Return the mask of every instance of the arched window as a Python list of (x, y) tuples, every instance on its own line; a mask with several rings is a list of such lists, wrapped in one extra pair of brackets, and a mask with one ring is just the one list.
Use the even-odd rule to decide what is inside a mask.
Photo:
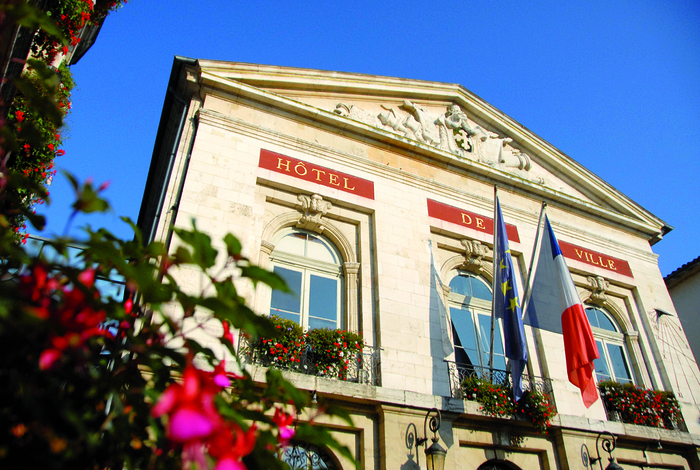
[(319, 448), (311, 444), (303, 443), (297, 443), (285, 448), (282, 457), (282, 461), (288, 464), (291, 470), (335, 470), (339, 468), (328, 454)]
[(615, 320), (608, 312), (601, 308), (593, 306), (586, 306), (586, 313), (594, 335), (600, 356), (594, 363), (598, 381), (611, 380), (621, 383), (633, 383), (633, 378), (630, 371), (629, 360), (624, 340), (624, 335)]
[(280, 275), (286, 282), (291, 292), (272, 291), (270, 313), (296, 322), (306, 329), (325, 328), (341, 328), (341, 310), (343, 290), (342, 260), (337, 250), (330, 242), (320, 235), (292, 228), (281, 237), (270, 257), (274, 272)]
[[(455, 362), (462, 364), (484, 367), (488, 367), (489, 361), (491, 322), (491, 305), (493, 297), (489, 283), (481, 277), (465, 272), (460, 272), (449, 283), (451, 290), (448, 296), (449, 300), (455, 350)], [(506, 370), (506, 363), (500, 321), (495, 324), (494, 345), (494, 369)]]

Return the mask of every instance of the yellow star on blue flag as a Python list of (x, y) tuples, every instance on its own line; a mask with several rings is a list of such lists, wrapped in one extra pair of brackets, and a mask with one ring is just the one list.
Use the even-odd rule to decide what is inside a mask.
[(494, 223), (494, 277), (500, 288), (496, 293), (494, 300), (494, 311), (497, 318), (502, 318), (505, 341), (505, 354), (510, 360), (514, 397), (517, 402), (522, 397), (522, 375), (527, 359), (527, 348), (515, 276), (512, 259), (507, 236), (505, 223), (503, 218), (499, 201), (496, 196), (496, 219)]

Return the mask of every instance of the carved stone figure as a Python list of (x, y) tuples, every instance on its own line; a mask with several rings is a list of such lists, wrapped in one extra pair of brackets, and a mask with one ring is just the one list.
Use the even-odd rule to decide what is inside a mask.
[(409, 114), (404, 117), (392, 107), (380, 106), (385, 110), (376, 116), (356, 106), (338, 103), (333, 113), (386, 130), (451, 153), (462, 158), (467, 158), (496, 168), (529, 171), (532, 165), (528, 155), (511, 146), (512, 139), (502, 137), (477, 125), (470, 124), (467, 115), (458, 104), (452, 103), (443, 114), (437, 117), (429, 112), (425, 107), (405, 99), (399, 108)]
[(369, 112), (364, 110), (361, 108), (354, 105), (347, 105), (343, 103), (338, 103), (335, 110), (333, 112), (339, 115), (368, 124), (375, 127), (382, 127), (378, 117)]
[(476, 240), (463, 239), (460, 241), (465, 250), (464, 255), (465, 259), (463, 263), (463, 267), (469, 270), (479, 273), (483, 268), (483, 262), (484, 258), (489, 252), (489, 247)]
[(394, 131), (400, 133), (405, 136), (409, 131), (403, 124), (402, 117), (398, 116), (396, 112), (393, 108), (388, 108), (383, 105), (380, 106), (388, 112), (383, 112), (378, 115), (379, 121), (384, 125), (390, 127)]
[(405, 99), (401, 107), (411, 114), (404, 120), (403, 125), (412, 132), (417, 140), (435, 146), (439, 146), (439, 132), (435, 123), (436, 119), (422, 106), (415, 104)]
[(592, 292), (588, 300), (588, 302), (595, 304), (602, 305), (608, 300), (605, 294), (610, 285), (608, 281), (604, 278), (600, 276), (589, 276), (587, 279), (591, 287)]
[(322, 223), (322, 217), (332, 208), (332, 204), (328, 201), (324, 201), (320, 195), (315, 194), (309, 197), (305, 195), (298, 195), (297, 199), (301, 204), (302, 216), (296, 225), (297, 228), (313, 231), (321, 234), (325, 228)]

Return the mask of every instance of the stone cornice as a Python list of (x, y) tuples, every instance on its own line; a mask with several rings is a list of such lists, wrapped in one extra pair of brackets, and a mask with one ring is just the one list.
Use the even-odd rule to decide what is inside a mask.
[[(383, 98), (425, 100), (438, 103), (456, 103), (465, 108), (468, 114), (489, 125), (497, 132), (512, 138), (523, 151), (535, 156), (537, 162), (569, 183), (573, 184), (594, 200), (608, 204), (616, 210), (643, 219), (663, 231), (670, 228), (660, 219), (653, 215), (580, 164), (510, 117), (458, 84), (453, 84), (351, 73), (322, 71), (309, 69), (199, 60), (202, 75), (216, 76), (225, 83), (234, 81), (262, 91), (262, 87), (278, 91), (301, 90), (312, 90), (316, 93), (342, 93), (348, 95), (375, 96)], [(416, 145), (415, 141), (401, 138), (390, 132), (384, 132), (374, 127), (364, 125), (371, 132), (379, 132), (394, 139), (405, 140), (412, 146)], [(332, 113), (308, 106), (327, 115)], [(344, 128), (343, 124), (354, 121), (345, 120), (339, 127)], [(581, 181), (589, 181), (587, 185), (581, 185)]]

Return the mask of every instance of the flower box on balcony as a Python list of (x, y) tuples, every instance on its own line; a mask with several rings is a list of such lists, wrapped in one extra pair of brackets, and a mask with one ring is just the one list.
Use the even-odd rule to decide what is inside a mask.
[(622, 384), (611, 381), (600, 381), (599, 386), (600, 394), (609, 420), (638, 425), (663, 428), (673, 430), (685, 428), (678, 401), (671, 392), (650, 390), (638, 387), (633, 384)]

